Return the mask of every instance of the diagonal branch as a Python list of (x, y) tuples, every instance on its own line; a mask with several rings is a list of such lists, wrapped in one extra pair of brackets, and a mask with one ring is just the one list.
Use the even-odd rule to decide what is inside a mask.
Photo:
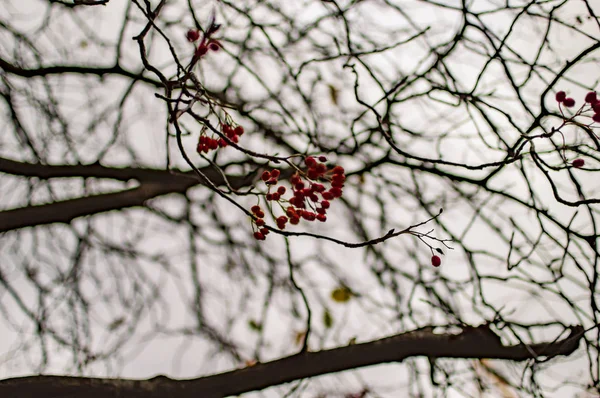
[(0, 396), (17, 396), (21, 398), (36, 398), (41, 396), (48, 398), (84, 396), (88, 398), (128, 397), (133, 398), (141, 397), (148, 398), (168, 397), (175, 398), (218, 398), (258, 390), (296, 380), (377, 364), (402, 361), (407, 358), (415, 356), (443, 358), (487, 358), (520, 361), (542, 357), (546, 358), (561, 355), (570, 355), (577, 349), (584, 332), (582, 326), (572, 326), (569, 336), (564, 339), (529, 345), (521, 344), (506, 346), (500, 343), (500, 339), (487, 325), (477, 327), (465, 327), (460, 334), (434, 334), (432, 328), (425, 328), (370, 342), (316, 352), (307, 352), (237, 370), (190, 380), (176, 380), (161, 376), (147, 380), (107, 379), (61, 376), (31, 376), (0, 381)]
[[(202, 184), (195, 176), (190, 173), (171, 172), (164, 170), (136, 168), (116, 168), (108, 167), (97, 164), (89, 165), (55, 166), (19, 162), (7, 159), (0, 158), (0, 173), (44, 179), (77, 177), (86, 178), (107, 178), (123, 181), (136, 180), (140, 182), (140, 186), (116, 192), (94, 195), (41, 205), (36, 205), (2, 211), (0, 213), (0, 233), (22, 228), (53, 223), (70, 223), (74, 218), (115, 210), (144, 205), (147, 200), (160, 196), (174, 193), (183, 194), (190, 188)], [(219, 171), (212, 167), (207, 167), (199, 170), (218, 186), (226, 184), (223, 176)], [(227, 176), (229, 184), (235, 189), (251, 185), (253, 176)]]

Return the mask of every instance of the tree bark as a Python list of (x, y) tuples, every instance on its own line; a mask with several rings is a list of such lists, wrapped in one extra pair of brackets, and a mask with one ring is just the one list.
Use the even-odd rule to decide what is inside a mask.
[[(143, 206), (146, 201), (159, 196), (175, 193), (184, 194), (189, 188), (203, 184), (197, 176), (190, 172), (184, 172), (129, 167), (125, 168), (106, 167), (98, 164), (58, 166), (19, 162), (7, 159), (0, 158), (0, 173), (43, 179), (58, 178), (102, 178), (123, 181), (136, 180), (141, 184), (137, 187), (115, 192), (89, 196), (39, 205), (33, 205), (19, 208), (0, 211), (0, 233), (22, 228), (55, 223), (69, 223), (77, 217), (87, 216), (105, 212), (139, 206)], [(221, 186), (225, 184), (225, 179), (219, 171), (211, 166), (199, 170), (216, 186)], [(233, 189), (237, 189), (251, 185), (253, 176), (226, 176), (228, 182)]]
[(176, 380), (161, 376), (146, 380), (108, 379), (64, 376), (33, 376), (9, 379), (0, 381), (0, 396), (26, 398), (65, 398), (69, 397), (106, 398), (116, 397), (141, 398), (220, 398), (266, 388), (301, 379), (377, 364), (402, 361), (412, 356), (425, 356), (431, 358), (485, 358), (521, 361), (543, 357), (547, 358), (559, 355), (569, 355), (577, 349), (584, 332), (582, 326), (573, 326), (568, 337), (561, 340), (532, 344), (503, 345), (497, 335), (486, 325), (476, 327), (465, 327), (460, 334), (434, 334), (432, 328), (423, 328), (374, 341), (316, 352), (306, 352), (273, 361), (223, 373), (189, 380)]

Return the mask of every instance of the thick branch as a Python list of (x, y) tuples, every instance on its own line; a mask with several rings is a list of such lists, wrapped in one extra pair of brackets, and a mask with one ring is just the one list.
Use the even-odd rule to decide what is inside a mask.
[(28, 69), (16, 66), (5, 60), (0, 57), (0, 68), (9, 73), (26, 78), (39, 77), (43, 77), (51, 75), (70, 74), (78, 74), (102, 76), (107, 75), (117, 75), (129, 78), (135, 80), (143, 81), (157, 87), (162, 87), (161, 83), (142, 75), (124, 69), (119, 66), (105, 67), (70, 65), (60, 65), (43, 67)]
[[(147, 200), (163, 195), (174, 193), (184, 194), (188, 189), (201, 183), (194, 174), (151, 169), (133, 168), (117, 168), (107, 167), (97, 164), (89, 165), (53, 166), (18, 162), (6, 159), (0, 158), (0, 173), (4, 173), (28, 177), (36, 177), (42, 179), (75, 177), (88, 178), (107, 178), (123, 181), (136, 180), (140, 182), (140, 186), (116, 192), (89, 196), (46, 204), (7, 210), (0, 212), (0, 233), (16, 229), (52, 223), (70, 223), (74, 218), (115, 210), (144, 205)], [(208, 167), (200, 170), (216, 185), (221, 187), (225, 182), (223, 177), (215, 168)], [(228, 176), (229, 183), (235, 189), (250, 185), (252, 176)]]
[(88, 398), (129, 397), (159, 398), (167, 396), (173, 398), (218, 398), (258, 390), (292, 381), (365, 366), (390, 362), (398, 362), (413, 356), (423, 356), (441, 358), (488, 358), (521, 361), (539, 357), (550, 357), (558, 355), (569, 355), (577, 349), (584, 331), (581, 326), (572, 327), (570, 335), (563, 340), (527, 345), (521, 344), (510, 346), (502, 345), (499, 338), (486, 325), (475, 328), (466, 328), (459, 334), (434, 334), (431, 328), (421, 329), (370, 342), (316, 352), (309, 352), (238, 370), (190, 380), (174, 380), (162, 376), (147, 380), (101, 379), (60, 376), (33, 376), (0, 381), (0, 396), (17, 396), (23, 398), (51, 398), (83, 396)]

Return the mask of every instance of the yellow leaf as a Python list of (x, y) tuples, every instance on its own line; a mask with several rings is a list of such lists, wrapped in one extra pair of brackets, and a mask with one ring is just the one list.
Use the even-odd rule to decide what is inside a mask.
[(325, 327), (327, 328), (331, 328), (333, 325), (333, 318), (330, 312), (326, 309), (323, 315), (323, 322)]
[(303, 342), (306, 335), (306, 331), (297, 331), (295, 334), (294, 338), (294, 342), (296, 346), (298, 346), (302, 345)]
[(331, 296), (332, 300), (339, 303), (343, 303), (347, 302), (351, 299), (353, 295), (351, 291), (347, 287), (343, 286), (342, 286), (335, 289), (331, 292)]
[(329, 84), (328, 86), (329, 90), (330, 98), (333, 104), (337, 106), (338, 105), (339, 91), (334, 85)]

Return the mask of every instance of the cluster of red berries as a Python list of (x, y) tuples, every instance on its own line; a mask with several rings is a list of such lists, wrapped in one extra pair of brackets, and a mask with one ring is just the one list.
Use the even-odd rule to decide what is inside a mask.
[(256, 205), (252, 206), (251, 210), (254, 216), (255, 216), (254, 223), (258, 228), (258, 230), (254, 232), (254, 238), (258, 240), (265, 240), (266, 236), (270, 231), (264, 227), (265, 223), (264, 218), (265, 214), (260, 206)]
[[(219, 137), (210, 137), (204, 134), (201, 134), (198, 141), (197, 150), (199, 154), (203, 153), (207, 153), (211, 150), (228, 146), (228, 142), (224, 139)], [(222, 124), (222, 133), (235, 143), (239, 143), (239, 137), (244, 134), (244, 128), (239, 125), (234, 128), (234, 127), (228, 124)]]
[[(592, 110), (594, 113), (591, 119), (595, 122), (600, 123), (600, 101), (597, 96), (596, 92), (591, 92), (587, 93), (584, 99), (586, 105), (587, 103), (591, 108), (587, 109), (583, 109), (585, 105), (582, 107), (581, 112), (582, 113), (588, 110)], [(565, 91), (559, 91), (556, 95), (556, 101), (564, 106), (568, 108), (575, 106), (575, 101), (572, 97), (567, 97)]]
[[(596, 92), (592, 91), (587, 93), (584, 99), (585, 103), (578, 111), (575, 116), (579, 116), (592, 110), (593, 114), (591, 117), (592, 121), (590, 125), (594, 123), (600, 123), (600, 101), (597, 96)], [(575, 101), (572, 97), (567, 97), (565, 91), (558, 91), (555, 98), (558, 103), (568, 108), (575, 106)], [(580, 158), (572, 160), (572, 166), (579, 169), (585, 165), (585, 160)], [(567, 124), (570, 120), (566, 120)]]
[[(288, 190), (283, 184), (275, 188), (279, 181), (280, 171), (276, 169), (262, 172), (261, 179), (268, 187), (268, 192), (265, 196), (266, 201), (278, 203), (285, 213), (275, 219), (278, 228), (283, 230), (288, 222), (293, 225), (299, 224), (300, 220), (325, 222), (327, 218), (326, 214), (331, 205), (330, 201), (342, 196), (344, 184), (346, 179), (344, 167), (336, 166), (329, 170), (324, 163), (328, 160), (323, 156), (316, 158), (310, 156), (303, 159), (307, 167), (306, 172), (297, 172), (290, 179), (292, 197), (286, 200), (282, 197)], [(256, 205), (251, 208), (254, 217), (253, 222), (259, 229), (254, 233), (254, 237), (259, 240), (264, 240), (269, 231), (264, 227), (264, 213), (260, 207)], [(317, 181), (331, 184), (331, 188), (327, 189), (324, 184)]]
[[(209, 39), (207, 34), (198, 46), (195, 52), (195, 57), (199, 58), (203, 56), (210, 50), (214, 51), (218, 51), (221, 47), (221, 45), (219, 41), (213, 39)], [(191, 29), (186, 33), (186, 37), (189, 42), (196, 42), (200, 37), (200, 32), (195, 29)]]

